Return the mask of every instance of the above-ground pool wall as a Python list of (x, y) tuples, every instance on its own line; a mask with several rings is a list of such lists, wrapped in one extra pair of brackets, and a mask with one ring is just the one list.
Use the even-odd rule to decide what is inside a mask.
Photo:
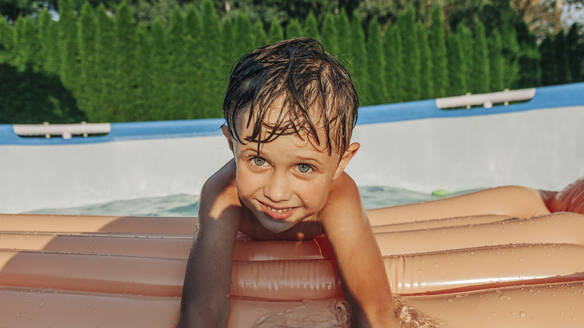
[[(545, 189), (559, 189), (584, 174), (584, 83), (538, 88), (530, 101), (505, 106), (479, 107), (468, 109), (440, 109), (434, 100), (366, 107), (361, 108), (353, 140), (361, 143), (361, 149), (347, 169), (359, 185), (384, 185), (429, 192), (435, 189), (462, 190), (508, 184), (515, 184)], [(197, 194), (206, 179), (231, 157), (219, 128), (222, 119), (206, 120), (111, 124), (108, 135), (84, 138), (78, 136), (67, 140), (60, 138), (22, 138), (13, 133), (13, 125), (0, 125), (0, 213), (13, 213), (42, 208), (61, 208), (117, 200), (184, 193)]]
[(584, 83), (538, 88), (531, 100), (506, 106), (501, 105), (488, 108), (454, 109), (444, 110), (437, 107), (434, 100), (362, 108), (353, 140), (361, 142), (361, 150), (348, 170), (351, 175), (357, 176), (359, 185), (387, 185), (428, 192), (437, 189), (456, 191), (500, 185), (514, 184), (543, 189), (559, 189), (578, 178), (584, 176)]
[[(0, 157), (7, 158), (0, 163), (0, 197), (4, 197), (0, 204), (0, 213), (13, 213), (42, 208), (64, 208), (124, 199), (129, 199), (185, 193), (198, 194), (206, 178), (228, 161), (230, 154), (223, 136), (218, 134), (186, 137), (175, 136), (139, 138), (127, 136), (126, 128), (133, 128), (131, 122), (122, 124), (112, 124), (112, 131), (107, 137), (113, 140), (101, 142), (43, 145), (0, 145)], [(156, 126), (156, 123), (139, 123), (144, 130), (150, 130)], [(220, 123), (212, 122), (215, 130), (219, 130)]]

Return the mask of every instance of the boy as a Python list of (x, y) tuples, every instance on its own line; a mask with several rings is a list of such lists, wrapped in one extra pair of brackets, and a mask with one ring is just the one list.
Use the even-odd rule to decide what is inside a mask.
[(224, 116), (227, 123), (222, 129), (234, 158), (208, 179), (202, 188), (199, 209), (200, 228), (189, 256), (183, 290), (180, 327), (225, 327), (228, 316), (229, 292), (233, 246), (237, 232), (241, 231), (254, 239), (309, 239), (324, 232), (332, 247), (347, 291), (355, 299), (370, 325), (375, 328), (396, 326), (390, 289), (381, 256), (362, 206), (356, 184), (343, 170), (359, 149), (359, 143), (350, 143), (351, 134), (357, 118), (358, 98), (348, 73), (336, 60), (326, 53), (316, 40), (301, 38), (281, 42), (257, 49), (243, 56), (233, 69), (223, 106)]

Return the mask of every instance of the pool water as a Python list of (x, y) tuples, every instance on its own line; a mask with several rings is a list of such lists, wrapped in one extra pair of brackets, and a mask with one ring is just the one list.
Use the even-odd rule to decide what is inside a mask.
[[(40, 209), (28, 212), (26, 213), (45, 214), (64, 214), (87, 215), (128, 216), (197, 216), (199, 195), (183, 194), (177, 194), (160, 197), (152, 197), (135, 199), (121, 200), (78, 207), (51, 209)], [(364, 207), (368, 209), (399, 205), (432, 200), (439, 198), (429, 193), (423, 193), (404, 189), (385, 186), (361, 186), (359, 188)], [(465, 193), (470, 191), (454, 192), (450, 195), (456, 195)]]

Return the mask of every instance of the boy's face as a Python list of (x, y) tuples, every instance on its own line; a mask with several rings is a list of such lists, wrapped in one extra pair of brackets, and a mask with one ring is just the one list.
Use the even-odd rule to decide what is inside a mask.
[[(359, 148), (359, 143), (352, 143), (342, 155), (334, 151), (329, 156), (324, 126), (317, 124), (317, 131), (322, 144), (318, 145), (307, 135), (292, 134), (279, 136), (272, 141), (261, 143), (259, 155), (256, 142), (249, 142), (242, 144), (233, 141), (225, 126), (223, 130), (234, 156), (236, 164), (236, 184), (239, 197), (243, 205), (251, 211), (264, 227), (274, 232), (281, 232), (289, 229), (302, 220), (315, 217), (326, 204), (332, 183), (344, 170), (349, 161)], [(242, 140), (251, 135), (252, 127), (245, 127), (246, 115), (242, 114), (238, 123), (238, 131)]]

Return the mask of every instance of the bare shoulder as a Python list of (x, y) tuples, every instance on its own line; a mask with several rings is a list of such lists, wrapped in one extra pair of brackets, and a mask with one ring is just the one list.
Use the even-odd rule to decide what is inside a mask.
[(332, 220), (335, 225), (346, 220), (356, 220), (361, 221), (365, 215), (362, 206), (359, 191), (357, 186), (353, 179), (348, 174), (344, 173), (333, 182), (327, 203), (323, 209), (319, 218), (326, 230), (327, 222)]
[(201, 195), (199, 201), (199, 237), (202, 240), (208, 240), (212, 243), (218, 240), (232, 240), (239, 229), (243, 211), (237, 193), (237, 189), (235, 183), (235, 163), (231, 160), (216, 172), (206, 181), (201, 190)]
[(359, 189), (353, 178), (346, 173), (343, 172), (332, 184), (327, 205), (327, 207), (331, 205), (336, 206), (338, 202), (345, 206), (352, 205), (361, 207), (361, 198), (359, 194)]
[(205, 183), (202, 188), (200, 196), (199, 211), (198, 215), (201, 223), (209, 219), (225, 221), (231, 221), (236, 224), (240, 215), (241, 205), (237, 193), (235, 182), (235, 163), (231, 160), (210, 177)]

